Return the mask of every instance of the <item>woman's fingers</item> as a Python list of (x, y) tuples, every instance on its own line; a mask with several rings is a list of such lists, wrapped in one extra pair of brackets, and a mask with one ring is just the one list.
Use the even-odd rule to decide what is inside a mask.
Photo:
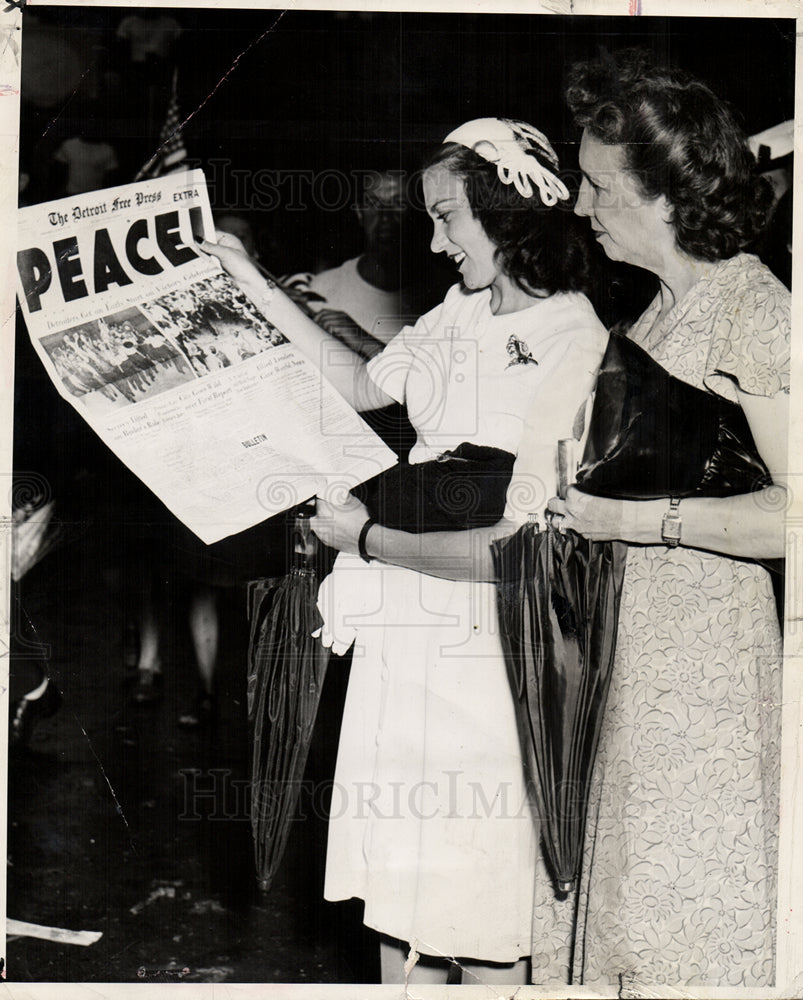
[(358, 499), (349, 493), (342, 504), (334, 504), (319, 497), (316, 501), (316, 513), (310, 520), (311, 529), (326, 544), (342, 551), (357, 552), (359, 535), (368, 515), (366, 508)]
[(332, 524), (331, 519), (316, 514), (309, 519), (310, 528), (319, 539), (326, 544), (332, 545)]
[(585, 504), (589, 498), (589, 494), (585, 493), (574, 486), (569, 486), (566, 493), (566, 504), (569, 511), (575, 512), (581, 509)]
[(215, 230), (215, 236), (217, 245), (227, 247), (240, 252), (246, 256), (248, 255), (243, 243), (236, 235), (227, 232)]
[(238, 238), (230, 234), (220, 232), (216, 234), (217, 242), (213, 243), (206, 240), (199, 240), (197, 245), (203, 252), (216, 258), (227, 273), (236, 281), (247, 284), (263, 284), (264, 280)]
[(320, 497), (316, 497), (315, 502), (315, 513), (314, 517), (325, 518), (331, 518), (333, 510), (332, 504)]
[(326, 544), (332, 545), (334, 524), (332, 505), (318, 496), (315, 501), (315, 513), (310, 519), (310, 527), (317, 537)]
[(562, 533), (569, 529), (581, 534), (586, 534), (589, 526), (585, 517), (589, 496), (581, 491), (574, 487), (569, 487), (565, 499), (553, 498), (549, 501), (547, 509), (552, 516), (552, 524)]

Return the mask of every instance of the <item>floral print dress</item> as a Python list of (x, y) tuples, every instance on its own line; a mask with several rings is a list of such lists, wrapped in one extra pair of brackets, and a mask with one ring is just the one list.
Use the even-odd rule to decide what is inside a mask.
[[(754, 563), (681, 547), (630, 546), (623, 590), (615, 665), (592, 784), (582, 876), (576, 894), (557, 899), (542, 863), (537, 878), (533, 934), (533, 981), (617, 985), (620, 974), (648, 984), (755, 987), (773, 985), (780, 746), (781, 641), (769, 572)], [(736, 386), (753, 395), (772, 396), (789, 387), (789, 293), (754, 256), (742, 254), (713, 266), (654, 330), (659, 304), (654, 301), (629, 334), (674, 376), (736, 401)], [(780, 502), (780, 490), (765, 493), (767, 503)]]

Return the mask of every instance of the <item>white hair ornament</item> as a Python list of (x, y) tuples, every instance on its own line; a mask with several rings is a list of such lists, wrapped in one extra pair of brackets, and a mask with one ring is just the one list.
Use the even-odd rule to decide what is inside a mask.
[(496, 165), (499, 178), (505, 184), (513, 183), (522, 197), (529, 198), (533, 196), (532, 181), (536, 184), (541, 202), (548, 207), (554, 206), (558, 200), (567, 200), (570, 192), (558, 177), (527, 151), (537, 148), (549, 162), (554, 170), (558, 170), (558, 157), (544, 134), (524, 122), (510, 119), (492, 118), (471, 120), (454, 130), (443, 140), (465, 146), (487, 161)]

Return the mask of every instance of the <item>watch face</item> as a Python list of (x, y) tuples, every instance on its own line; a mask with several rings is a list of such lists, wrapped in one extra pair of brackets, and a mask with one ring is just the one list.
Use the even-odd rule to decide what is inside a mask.
[(680, 516), (672, 512), (670, 512), (664, 515), (662, 522), (662, 538), (667, 544), (677, 545), (681, 536), (681, 520)]

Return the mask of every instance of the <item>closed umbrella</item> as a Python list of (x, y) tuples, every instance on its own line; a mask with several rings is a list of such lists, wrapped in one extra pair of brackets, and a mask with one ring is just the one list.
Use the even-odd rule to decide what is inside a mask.
[(302, 780), (330, 652), (311, 633), (322, 623), (317, 608), (318, 575), (314, 563), (314, 543), (307, 516), (298, 515), (295, 520), (293, 566), (283, 578), (255, 580), (249, 585), (249, 611), (251, 626), (248, 662), (247, 697), (249, 725), (252, 742), (252, 774), (251, 819), (258, 883), (265, 892), (271, 887), (283, 855), (300, 794)]
[(592, 542), (569, 531), (562, 535), (550, 525), (542, 530), (534, 523), (522, 526), (516, 534), (493, 544), (492, 551), (498, 580), (497, 591), (501, 636), (513, 694), (524, 756), (528, 766), (540, 818), (546, 854), (560, 892), (570, 892), (580, 869), (590, 781), (613, 667), (619, 605), (627, 545), (617, 542)]

